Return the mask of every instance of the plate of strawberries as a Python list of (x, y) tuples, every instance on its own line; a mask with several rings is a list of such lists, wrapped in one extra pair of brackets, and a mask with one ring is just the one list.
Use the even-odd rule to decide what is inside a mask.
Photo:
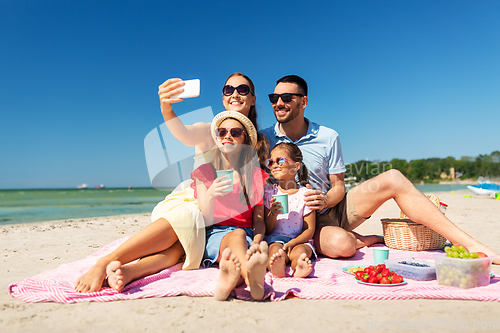
[(366, 267), (363, 271), (358, 271), (355, 273), (356, 281), (361, 284), (369, 285), (374, 286), (381, 286), (385, 287), (402, 285), (407, 283), (402, 276), (395, 273), (386, 268), (385, 264), (378, 264), (380, 265)]

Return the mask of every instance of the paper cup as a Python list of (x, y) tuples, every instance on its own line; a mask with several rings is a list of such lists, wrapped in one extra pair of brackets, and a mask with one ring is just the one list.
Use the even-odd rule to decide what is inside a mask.
[(276, 198), (276, 202), (277, 202), (281, 203), (282, 207), (280, 213), (278, 214), (286, 214), (289, 212), (288, 203), (288, 194), (279, 194), (277, 195), (273, 195), (273, 198)]
[(374, 261), (374, 265), (383, 264), (385, 264), (385, 260), (389, 258), (389, 249), (387, 248), (374, 248), (373, 251)]
[[(227, 169), (229, 170), (218, 170), (216, 171), (217, 175), (217, 178), (224, 176), (226, 176), (228, 177), (221, 180), (222, 181), (226, 181), (229, 179), (231, 180), (231, 184), (232, 184), (233, 178), (233, 170), (231, 169)], [(233, 189), (232, 185), (231, 187), (225, 190), (222, 191), (224, 192), (231, 192)], [(230, 185), (229, 183), (228, 185)]]

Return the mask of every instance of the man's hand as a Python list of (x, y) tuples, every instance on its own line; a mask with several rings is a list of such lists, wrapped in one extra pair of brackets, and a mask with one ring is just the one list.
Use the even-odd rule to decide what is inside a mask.
[(306, 207), (307, 206), (312, 210), (321, 210), (326, 207), (326, 199), (324, 195), (322, 194), (320, 190), (315, 190), (308, 184), (305, 186), (311, 191), (307, 191), (304, 195), (304, 199), (306, 203)]

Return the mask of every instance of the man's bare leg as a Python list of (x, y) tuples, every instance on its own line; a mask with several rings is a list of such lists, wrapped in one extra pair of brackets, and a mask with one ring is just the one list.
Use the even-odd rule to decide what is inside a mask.
[(91, 268), (75, 282), (75, 290), (79, 292), (92, 292), (99, 291), (102, 287), (103, 282), (106, 277), (106, 269), (109, 264), (114, 261), (119, 261), (122, 265), (132, 261), (167, 249), (177, 242), (178, 238), (167, 219), (162, 218), (150, 224), (126, 241), (111, 253), (99, 259), (95, 265)]
[(339, 227), (331, 226), (321, 226), (316, 229), (314, 236), (314, 245), (318, 253), (326, 256), (332, 258), (351, 257), (355, 255), (357, 246), (356, 238), (353, 233), (347, 231)]
[(403, 212), (412, 220), (422, 224), (432, 229), (445, 237), (452, 243), (465, 246), (469, 251), (474, 252), (480, 251), (495, 257), (492, 262), (500, 265), (500, 255), (491, 249), (476, 240), (455, 225), (421, 192), (405, 177), (398, 171), (393, 169), (383, 173), (357, 186), (351, 190), (354, 207), (360, 216), (370, 216), (385, 202), (390, 199), (394, 199)]

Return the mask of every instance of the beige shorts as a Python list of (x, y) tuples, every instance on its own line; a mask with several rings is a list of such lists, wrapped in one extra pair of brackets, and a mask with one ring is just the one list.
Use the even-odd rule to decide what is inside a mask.
[(339, 203), (334, 207), (328, 209), (322, 214), (318, 213), (316, 214), (317, 230), (325, 226), (336, 226), (348, 231), (352, 231), (358, 226), (369, 218), (365, 218), (359, 215), (356, 211), (353, 203), (352, 196), (350, 190)]

